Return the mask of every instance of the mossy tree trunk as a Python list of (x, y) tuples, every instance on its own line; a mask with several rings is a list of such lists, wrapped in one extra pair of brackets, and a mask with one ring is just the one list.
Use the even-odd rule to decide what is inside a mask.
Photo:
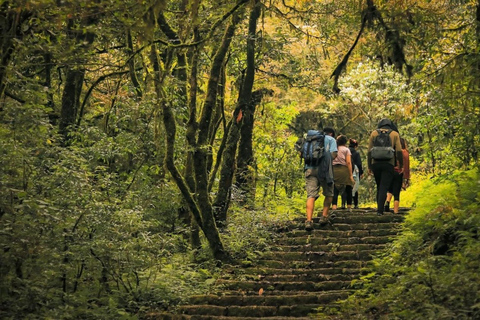
[(250, 14), (248, 30), (247, 51), (247, 66), (245, 76), (239, 94), (238, 102), (233, 115), (233, 120), (229, 130), (222, 162), (218, 191), (213, 205), (215, 209), (215, 217), (218, 223), (224, 223), (227, 219), (227, 212), (231, 195), (231, 192), (235, 170), (235, 160), (238, 142), (240, 138), (241, 128), (243, 121), (244, 115), (249, 113), (248, 109), (251, 105), (255, 71), (255, 55), (256, 33), (257, 22), (260, 15), (260, 1), (254, 1), (252, 10)]

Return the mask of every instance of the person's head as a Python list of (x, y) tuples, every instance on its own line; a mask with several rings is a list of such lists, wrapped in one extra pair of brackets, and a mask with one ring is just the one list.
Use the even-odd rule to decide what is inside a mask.
[(377, 126), (378, 129), (383, 128), (388, 128), (393, 130), (397, 132), (398, 132), (398, 129), (394, 123), (390, 120), (386, 118), (382, 118), (384, 119), (380, 120)]
[(357, 140), (351, 138), (350, 140), (349, 138), (349, 147), (353, 147), (354, 148), (358, 147), (358, 143)]
[(329, 135), (333, 137), (335, 136), (335, 131), (334, 129), (329, 127), (325, 127), (324, 129), (323, 127), (323, 132), (327, 135)]
[(345, 146), (347, 142), (347, 137), (343, 135), (339, 135), (336, 140), (337, 144), (337, 146)]
[(406, 142), (407, 141), (403, 138), (400, 138), (400, 142), (401, 142), (402, 149), (407, 149)]

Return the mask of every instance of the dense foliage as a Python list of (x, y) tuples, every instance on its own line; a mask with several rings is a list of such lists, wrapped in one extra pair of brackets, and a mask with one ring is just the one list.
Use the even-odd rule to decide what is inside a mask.
[[(0, 7), (0, 318), (110, 319), (136, 318), (147, 310), (164, 308), (183, 301), (189, 294), (207, 290), (219, 272), (219, 263), (248, 262), (268, 247), (269, 225), (304, 213), (305, 192), (300, 162), (292, 147), (297, 138), (312, 127), (329, 126), (361, 143), (359, 151), (365, 160), (367, 136), (382, 116), (395, 120), (412, 154), (413, 182), (402, 205), (419, 207), (411, 217), (411, 239), (401, 245), (411, 262), (439, 264), (439, 274), (450, 281), (435, 289), (435, 303), (446, 298), (446, 309), (422, 308), (424, 301), (415, 301), (411, 317), (421, 310), (478, 315), (472, 300), (457, 300), (457, 290), (449, 301), (447, 285), (467, 278), (452, 279), (445, 261), (474, 280), (469, 257), (476, 254), (471, 226), (479, 225), (473, 213), (468, 221), (462, 196), (472, 198), (475, 184), (450, 175), (454, 169), (464, 170), (478, 165), (479, 136), (480, 5), (478, 1), (357, 0), (341, 1), (246, 0), (54, 1), (3, 1)], [(457, 201), (444, 206), (422, 204), (412, 197), (434, 185), (418, 183), (431, 174), (447, 181), (457, 181), (466, 191), (459, 195), (456, 184), (444, 183), (442, 192), (458, 195)], [(428, 253), (417, 248), (421, 237), (427, 245), (435, 237), (445, 237), (446, 251), (421, 260), (415, 255)], [(360, 191), (361, 204), (372, 203), (375, 192), (372, 179), (365, 176)], [(397, 291), (413, 285), (420, 275), (408, 269)], [(398, 252), (392, 251), (391, 269), (404, 272)], [(460, 253), (453, 255), (452, 240)], [(444, 215), (452, 219), (437, 224)], [(401, 312), (402, 305), (387, 312)]]
[(480, 317), (479, 299), (480, 287), (480, 280), (478, 271), (480, 267), (480, 246), (478, 230), (480, 223), (479, 205), (480, 201), (480, 173), (476, 170), (469, 170), (422, 182), (422, 192), (417, 193), (417, 206), (408, 216), (398, 237), (381, 256), (377, 257), (372, 263), (371, 272), (353, 285), (360, 289), (343, 304), (343, 312), (338, 316), (323, 316), (329, 319), (476, 319)]

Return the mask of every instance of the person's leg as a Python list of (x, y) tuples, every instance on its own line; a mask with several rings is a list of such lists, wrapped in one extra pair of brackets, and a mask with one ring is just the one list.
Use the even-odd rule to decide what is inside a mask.
[(348, 209), (351, 209), (352, 205), (352, 200), (353, 196), (352, 195), (352, 191), (353, 187), (348, 185), (347, 184), (345, 191), (347, 206)]
[(379, 189), (377, 205), (377, 212), (380, 216), (384, 211), (384, 207), (387, 196), (388, 188), (389, 188), (391, 184), (393, 179), (394, 171), (393, 165), (386, 163), (382, 163), (381, 166), (381, 179)]
[(327, 223), (329, 214), (329, 209), (331, 204), (332, 204), (334, 193), (334, 189), (335, 189), (333, 184), (328, 184), (326, 180), (324, 179), (319, 181), (322, 188), (324, 197), (322, 216), (320, 220), (320, 224), (323, 225)]
[(344, 209), (345, 209), (347, 201), (347, 198), (346, 191), (344, 191), (341, 196), (341, 208)]
[(390, 204), (393, 194), (391, 192), (387, 192), (386, 203), (385, 201), (384, 211), (386, 212), (390, 212)]
[(313, 229), (313, 222), (312, 217), (313, 219), (314, 206), (315, 202), (318, 197), (319, 193), (319, 183), (316, 170), (310, 169), (305, 170), (305, 179), (307, 195), (306, 208), (306, 219), (305, 228), (308, 232)]
[(372, 165), (372, 168), (377, 186), (377, 214), (382, 215), (384, 211), (384, 207), (387, 195), (388, 188), (390, 187), (393, 177), (394, 170), (392, 165), (388, 163), (376, 163)]
[(380, 164), (376, 163), (374, 164), (372, 164), (372, 170), (374, 177), (374, 178), (376, 185), (376, 195), (375, 200), (377, 203), (377, 207), (378, 209), (379, 191), (380, 191), (381, 175)]
[(338, 188), (334, 186), (334, 194), (332, 200), (332, 210), (336, 210), (337, 209), (337, 205), (338, 201), (339, 192)]
[(392, 184), (393, 186), (394, 209), (394, 213), (398, 213), (399, 211), (399, 207), (400, 195), (402, 187), (403, 179), (403, 174), (401, 174), (395, 173), (394, 178), (394, 180)]
[(325, 196), (323, 204), (323, 207), (322, 216), (326, 218), (328, 215), (329, 209), (332, 202), (333, 197), (329, 196)]
[(306, 212), (307, 220), (308, 221), (312, 220), (314, 210), (315, 198), (307, 198), (306, 208)]
[(356, 210), (358, 207), (358, 191), (356, 192), (355, 193), (353, 197), (353, 201), (354, 207)]
[(394, 200), (394, 214), (398, 214), (399, 212), (399, 200)]

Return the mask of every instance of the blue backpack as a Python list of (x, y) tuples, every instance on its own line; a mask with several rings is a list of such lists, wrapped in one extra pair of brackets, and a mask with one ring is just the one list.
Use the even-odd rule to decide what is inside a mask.
[(324, 155), (325, 151), (325, 135), (317, 130), (308, 130), (306, 137), (296, 147), (297, 151), (301, 152), (301, 157), (304, 161), (305, 165), (314, 166), (319, 166)]

